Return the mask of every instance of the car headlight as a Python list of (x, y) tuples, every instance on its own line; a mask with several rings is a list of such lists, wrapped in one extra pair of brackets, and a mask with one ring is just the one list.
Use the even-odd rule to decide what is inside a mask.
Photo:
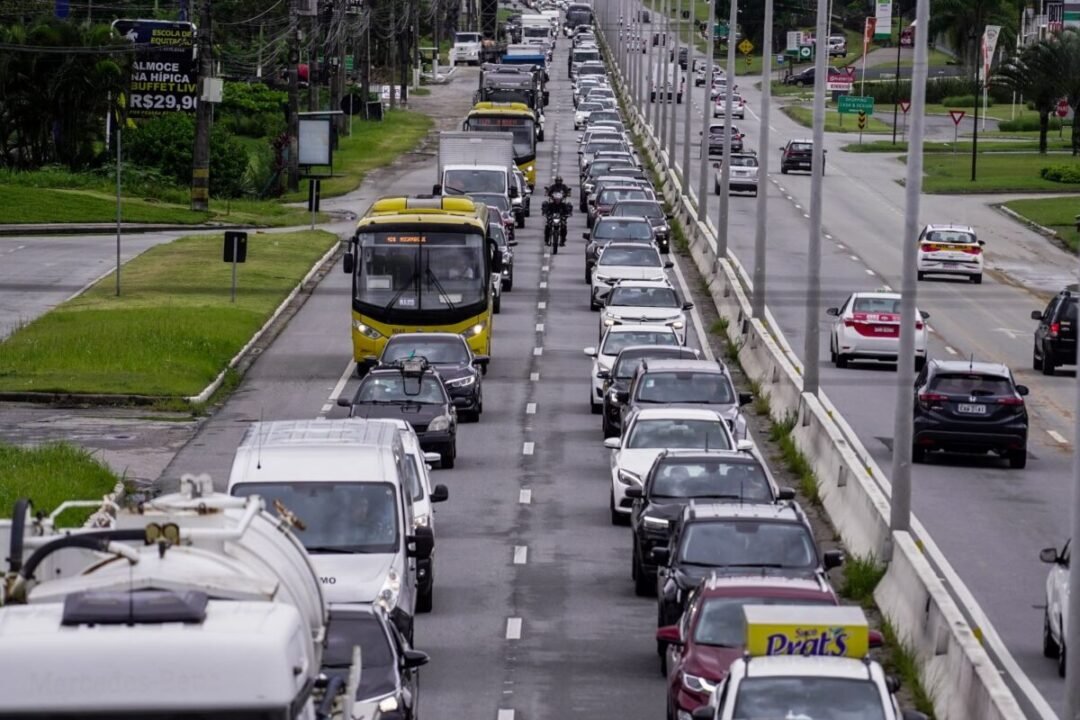
[(711, 693), (715, 691), (717, 684), (709, 681), (704, 678), (683, 672), (682, 677), (682, 683), (685, 688), (693, 692), (702, 693)]
[(461, 336), (467, 339), (474, 337), (482, 333), (486, 327), (486, 321), (483, 321), (474, 325), (465, 331), (460, 333)]
[(390, 568), (375, 601), (388, 612), (392, 611), (397, 605), (400, 597), (401, 579), (396, 569)]
[(670, 226), (666, 225), (662, 225), (657, 229), (657, 233), (661, 235), (666, 235), (670, 233)]
[(665, 529), (669, 526), (669, 522), (667, 519), (645, 515), (642, 518), (643, 522), (646, 527), (657, 529)]
[(427, 430), (432, 431), (444, 431), (449, 429), (450, 423), (450, 417), (446, 415), (436, 417), (429, 425)]
[(613, 317), (609, 317), (604, 319), (604, 325), (609, 327), (617, 324), (617, 320)]
[(373, 328), (358, 320), (353, 320), (353, 326), (355, 330), (369, 339), (376, 340), (383, 337), (381, 333)]
[(611, 403), (616, 404), (621, 404), (618, 396), (618, 392), (613, 386), (609, 391), (608, 396)]
[(444, 382), (447, 387), (461, 388), (468, 387), (474, 384), (476, 380), (476, 375), (469, 375), (464, 377)]
[(680, 319), (681, 320), (675, 320), (668, 323), (672, 328), (678, 329), (682, 329), (685, 325), (684, 321)]
[(627, 470), (621, 469), (618, 472), (618, 478), (619, 482), (627, 486), (634, 485), (642, 485), (639, 475)]
[(413, 520), (413, 525), (414, 529), (423, 527), (424, 528), (429, 527), (430, 523), (430, 515), (425, 513), (420, 515), (415, 516)]
[(598, 272), (594, 272), (593, 279), (597, 282), (603, 284), (609, 281), (609, 277), (599, 274)]
[(378, 710), (383, 713), (393, 712), (399, 709), (399, 703), (396, 696), (388, 696), (378, 703)]

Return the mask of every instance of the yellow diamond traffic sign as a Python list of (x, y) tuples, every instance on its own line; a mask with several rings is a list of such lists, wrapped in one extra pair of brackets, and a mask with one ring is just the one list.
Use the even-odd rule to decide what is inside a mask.
[(748, 39), (743, 39), (737, 47), (744, 54), (750, 54), (754, 48), (753, 43)]

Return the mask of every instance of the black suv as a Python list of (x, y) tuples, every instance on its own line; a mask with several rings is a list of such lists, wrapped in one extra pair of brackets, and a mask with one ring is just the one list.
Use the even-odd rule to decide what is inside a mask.
[(376, 367), (366, 374), (360, 383), (353, 398), (338, 398), (338, 405), (350, 407), (349, 416), (368, 419), (389, 418), (400, 418), (409, 422), (417, 434), (422, 450), (440, 453), (441, 467), (449, 469), (454, 466), (456, 454), (457, 413), (439, 374), (425, 358), (411, 358)]
[(917, 463), (926, 461), (928, 452), (937, 450), (978, 453), (994, 452), (1007, 459), (1010, 467), (1018, 469), (1026, 466), (1027, 457), (1026, 446), (1029, 422), (1023, 397), (1028, 394), (1028, 387), (1016, 384), (1009, 368), (1001, 364), (982, 362), (929, 360), (916, 379), (914, 397), (914, 426), (912, 460)]
[(658, 599), (658, 627), (674, 624), (681, 617), (688, 592), (711, 573), (724, 574), (755, 572), (783, 577), (814, 578), (843, 563), (843, 554), (839, 551), (830, 551), (820, 554), (808, 520), (800, 507), (794, 502), (774, 504), (702, 503), (690, 501), (673, 524), (668, 546), (652, 548), (651, 554), (658, 567), (657, 581)]
[[(809, 139), (792, 139), (780, 148), (781, 154), (780, 165), (781, 173), (786, 174), (791, 170), (804, 170), (808, 172), (812, 172), (812, 163), (813, 141)], [(825, 175), (825, 156), (828, 150), (823, 150), (821, 174)]]
[(603, 432), (604, 438), (620, 436), (622, 427), (621, 416), (623, 402), (619, 397), (625, 397), (631, 379), (642, 360), (663, 358), (696, 360), (701, 358), (698, 350), (682, 346), (661, 346), (645, 345), (625, 347), (617, 356), (610, 371), (600, 371), (600, 378), (604, 380), (603, 397)]
[[(489, 356), (473, 354), (466, 341), (458, 333), (398, 333), (389, 338), (379, 358), (379, 365), (392, 366), (400, 361), (414, 358), (426, 360), (438, 373), (455, 407), (464, 420), (479, 421), (483, 408), (482, 376), (486, 371), (489, 361)], [(504, 279), (503, 287), (509, 290)]]
[(636, 594), (642, 597), (655, 592), (657, 568), (652, 556), (652, 548), (668, 546), (670, 525), (674, 523), (691, 500), (766, 503), (795, 499), (794, 489), (779, 488), (761, 461), (752, 454), (726, 450), (709, 451), (691, 450), (664, 450), (657, 458), (643, 481), (643, 488), (635, 485), (627, 488), (626, 495), (634, 500), (631, 512), (631, 523), (633, 536), (632, 571)]
[[(801, 87), (815, 84), (815, 67), (811, 66), (801, 71), (788, 75), (782, 82), (786, 85), (793, 85), (797, 87)], [(848, 77), (845, 72), (836, 67), (828, 66), (827, 75), (827, 80), (831, 80), (835, 77)]]
[(1057, 366), (1077, 364), (1077, 299), (1080, 286), (1074, 284), (1061, 291), (1050, 302), (1044, 311), (1032, 311), (1031, 318), (1040, 322), (1034, 333), (1033, 368), (1047, 375), (1053, 375)]

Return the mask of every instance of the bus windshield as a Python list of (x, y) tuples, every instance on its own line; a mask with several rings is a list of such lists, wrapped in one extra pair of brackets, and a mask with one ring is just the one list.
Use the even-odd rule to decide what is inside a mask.
[(357, 266), (356, 299), (360, 302), (387, 310), (404, 311), (452, 310), (486, 302), (486, 240), (480, 232), (465, 234), (458, 232), (382, 231), (359, 234), (360, 260)]
[(468, 130), (477, 131), (511, 132), (513, 136), (513, 151), (516, 159), (522, 159), (535, 156), (535, 121), (530, 117), (499, 115), (486, 116), (482, 115), (473, 115), (468, 118)]
[(486, 87), (483, 91), (483, 100), (494, 102), (516, 102), (525, 104), (533, 108), (535, 95), (533, 91), (528, 89), (520, 88)]

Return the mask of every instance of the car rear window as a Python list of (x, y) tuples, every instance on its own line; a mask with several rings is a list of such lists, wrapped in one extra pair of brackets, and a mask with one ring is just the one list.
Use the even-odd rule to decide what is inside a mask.
[(1013, 395), (1014, 391), (1011, 380), (998, 376), (975, 373), (951, 373), (934, 376), (931, 383), (931, 389), (942, 394), (993, 396)]
[(811, 152), (813, 147), (811, 143), (794, 143), (790, 145), (790, 150), (796, 152)]
[(926, 233), (925, 241), (944, 244), (968, 244), (976, 242), (975, 236), (965, 231), (949, 230), (939, 230)]
[(874, 313), (883, 313), (896, 314), (900, 313), (901, 298), (867, 297), (859, 297), (854, 300), (852, 308), (853, 312)]

